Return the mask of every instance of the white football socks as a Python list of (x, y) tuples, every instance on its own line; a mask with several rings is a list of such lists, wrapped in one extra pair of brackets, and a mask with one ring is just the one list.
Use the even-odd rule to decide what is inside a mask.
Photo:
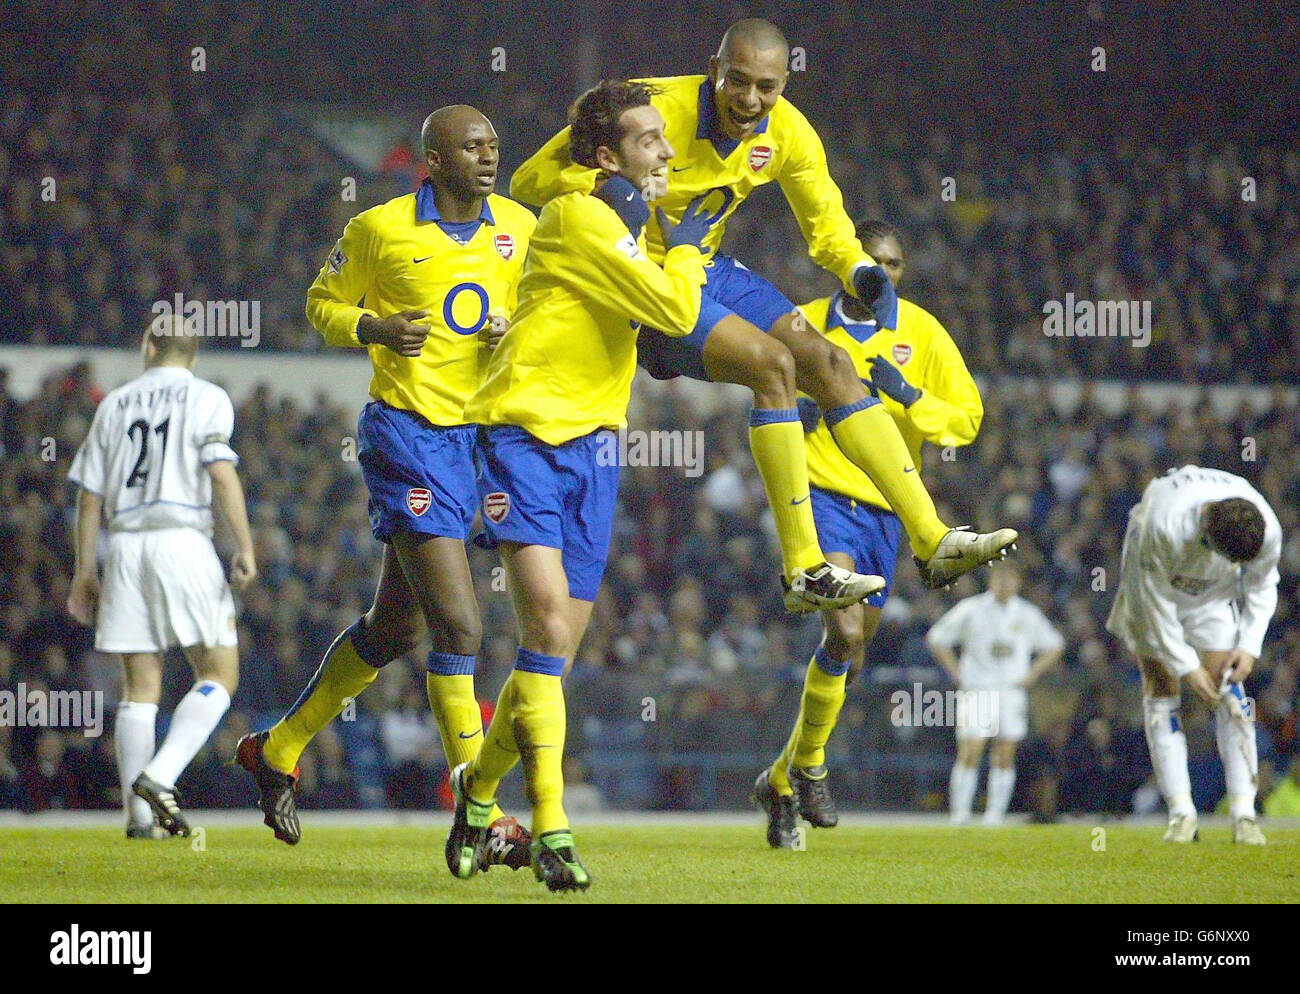
[(1143, 697), (1144, 726), (1153, 768), (1170, 817), (1185, 815), (1194, 816), (1196, 812), (1192, 799), (1187, 757), (1187, 743), (1179, 715), (1180, 698), (1176, 697)]
[(174, 787), (177, 779), (215, 729), (230, 705), (231, 699), (226, 689), (216, 681), (204, 680), (196, 684), (179, 703), (173, 715), (168, 733), (157, 753), (143, 771), (153, 780), (166, 787)]
[(950, 786), (950, 815), (953, 823), (961, 823), (969, 820), (977, 785), (978, 767), (972, 768), (956, 763), (952, 768)]
[(1223, 764), (1231, 817), (1235, 820), (1242, 817), (1255, 818), (1258, 760), (1254, 716), (1244, 705), (1244, 695), (1240, 684), (1230, 684), (1215, 708), (1214, 722), (1217, 747)]
[(988, 779), (988, 791), (984, 822), (991, 824), (1001, 824), (1009, 806), (1014, 786), (1016, 773), (1014, 766), (1006, 768), (991, 766)]
[(123, 807), (128, 819), (128, 825), (149, 826), (153, 825), (153, 813), (148, 803), (134, 794), (132, 785), (155, 751), (155, 726), (158, 709), (157, 704), (123, 701), (118, 704), (114, 732), (115, 753), (121, 787)]

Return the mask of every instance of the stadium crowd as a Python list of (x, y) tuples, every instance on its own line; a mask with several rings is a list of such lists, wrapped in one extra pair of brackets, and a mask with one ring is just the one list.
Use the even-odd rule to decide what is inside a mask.
[[(841, 77), (839, 48), (818, 48), (816, 21), (802, 20), (807, 67), (792, 74), (788, 95), (819, 127), (851, 212), (886, 216), (904, 231), (913, 260), (909, 278), (914, 293), (940, 315), (973, 365), (1012, 373), (1237, 382), (1300, 378), (1300, 152), (1290, 140), (1220, 135), (1151, 142), (1138, 128), (1079, 131), (1061, 110), (1059, 135), (995, 140), (962, 132), (970, 107), (935, 128), (908, 125), (917, 100), (912, 90), (885, 101), (846, 98), (827, 82)], [(341, 84), (329, 59), (277, 85), (271, 41), (284, 24), (247, 22), (222, 33), (175, 5), (175, 40), (208, 37), (205, 70), (180, 72), (162, 62), (155, 39), (115, 5), (86, 4), (75, 14), (114, 36), (117, 55), (139, 49), (140, 62), (129, 78), (106, 76), (93, 30), (58, 38), (77, 74), (47, 92), (7, 85), (0, 111), (0, 326), (11, 343), (124, 344), (159, 299), (259, 301), (265, 348), (321, 349), (319, 338), (301, 319), (302, 295), (349, 215), (412, 184), (409, 150), (399, 148), (369, 175), (321, 139), (301, 101), (337, 95)], [(479, 100), (503, 136), (503, 177), (563, 122), (573, 60), (597, 73), (619, 52), (645, 50), (623, 34), (646, 28), (640, 17), (608, 19), (602, 50), (540, 64), (520, 38), (520, 23), (498, 28), (481, 12), (458, 26), (505, 59), (502, 72), (474, 73), (458, 58), (437, 85), (435, 101)], [(831, 286), (801, 251), (793, 217), (770, 189), (729, 223), (727, 251), (770, 276), (795, 300), (818, 296)], [(1044, 304), (1069, 294), (1076, 299), (1150, 302), (1150, 347), (1067, 338), (1065, 349), (1043, 336)], [(703, 71), (698, 29), (665, 15), (644, 63), (623, 71)], [(438, 37), (448, 28), (433, 7), (384, 18), (392, 39)], [(16, 83), (38, 75), (39, 50), (12, 46), (5, 76)], [(347, 95), (364, 108), (371, 79), (356, 67)], [(410, 146), (424, 109), (412, 108), (408, 126), (393, 136)], [(53, 17), (60, 4), (30, 6), (30, 24)], [(916, 39), (904, 33), (894, 57), (906, 62)], [(342, 199), (342, 177), (357, 179), (356, 201)], [(835, 13), (824, 16), (826, 37), (838, 37)]]
[[(928, 448), (924, 470), (946, 517), (985, 526), (995, 519), (1020, 527), (1026, 595), (1043, 607), (1068, 640), (1064, 664), (1032, 691), (1031, 735), (1022, 752), (1019, 807), (1047, 819), (1059, 811), (1128, 811), (1152, 806), (1135, 670), (1101, 626), (1112, 594), (1125, 515), (1149, 477), (1171, 465), (1195, 462), (1233, 469), (1256, 482), (1277, 510), (1289, 540), (1282, 563), (1283, 591), (1264, 659), (1253, 678), (1265, 775), (1281, 777), (1300, 753), (1297, 732), (1300, 622), (1293, 609), (1300, 574), (1299, 411), (1280, 390), (1268, 410), (1240, 409), (1221, 419), (1207, 399), (1157, 409), (1132, 390), (1121, 413), (1109, 414), (1085, 392), (1077, 408), (1056, 407), (1036, 381), (999, 379), (985, 387), (986, 424), (979, 439), (948, 462)], [(756, 767), (778, 751), (797, 704), (802, 668), (820, 636), (817, 619), (792, 617), (780, 608), (773, 543), (760, 486), (745, 444), (743, 409), (730, 405), (703, 417), (682, 391), (638, 391), (635, 426), (667, 430), (695, 425), (705, 432), (706, 471), (695, 478), (671, 466), (626, 468), (611, 565), (569, 687), (574, 777), (585, 765), (591, 804), (663, 807), (739, 806)], [(243, 599), (240, 623), (242, 682), (222, 728), (180, 784), (188, 803), (197, 806), (243, 805), (253, 788), (222, 763), (243, 731), (268, 725), (294, 700), (335, 634), (367, 608), (378, 560), (357, 465), (346, 457), (356, 415), (321, 395), (305, 409), (261, 386), (238, 407), (236, 438), (263, 575)], [(0, 380), (4, 457), (0, 465), (0, 687), (104, 690), (107, 732), (96, 740), (76, 730), (0, 727), (0, 805), (29, 810), (116, 806), (110, 719), (117, 692), (116, 664), (91, 650), (89, 634), (63, 614), (71, 563), (72, 497), (63, 479), (101, 391), (85, 364), (51, 377), (37, 398), (15, 403)], [(950, 687), (923, 647), (923, 634), (949, 603), (980, 588), (969, 578), (948, 594), (925, 591), (905, 556), (886, 617), (830, 748), (838, 792), (847, 806), (940, 809), (952, 747), (950, 728), (914, 728), (891, 719), (894, 690)], [(396, 661), (350, 714), (314, 742), (304, 761), (304, 806), (428, 806), (445, 796), (444, 771), (422, 688), (422, 657)], [(472, 551), (486, 638), (480, 658), (480, 692), (487, 708), (508, 671), (515, 647), (512, 613), (491, 554)], [(1212, 734), (1200, 708), (1186, 708), (1198, 802), (1211, 807), (1218, 800)], [(728, 585), (707, 581), (702, 564), (726, 562)], [(173, 703), (186, 686), (178, 659), (169, 676)]]

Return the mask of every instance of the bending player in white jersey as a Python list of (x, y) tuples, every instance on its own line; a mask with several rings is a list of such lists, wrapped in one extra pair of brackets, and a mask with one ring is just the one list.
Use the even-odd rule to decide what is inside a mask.
[[(959, 601), (928, 631), (927, 647), (959, 686), (956, 724), (958, 753), (950, 781), (950, 811), (953, 824), (969, 822), (985, 742), (992, 739), (985, 824), (1001, 824), (1014, 790), (1016, 749), (1027, 733), (1028, 688), (1062, 657), (1064, 639), (1038, 607), (1018, 596), (1021, 585), (1020, 570), (1008, 561), (993, 564), (988, 592)], [(952, 650), (961, 645), (960, 661)]]
[(1253, 710), (1241, 687), (1260, 655), (1267, 628), (1276, 608), (1282, 535), (1277, 517), (1263, 497), (1245, 479), (1223, 471), (1186, 465), (1148, 483), (1140, 503), (1131, 510), (1123, 548), (1120, 585), (1106, 625), (1137, 658), (1142, 672), (1144, 723), (1152, 762), (1170, 817), (1165, 842), (1192, 842), (1198, 837), (1197, 815), (1192, 801), (1186, 741), (1179, 716), (1181, 681), (1214, 711), (1217, 748), (1223, 762), (1235, 842), (1260, 846), (1266, 842), (1256, 822), (1257, 756)]
[[(130, 839), (154, 837), (154, 820), (173, 836), (190, 834), (176, 798), (175, 782), (226, 713), (239, 676), (234, 601), (212, 542), (214, 496), (240, 548), (232, 562), (231, 583), (241, 591), (257, 576), (252, 538), (231, 440), (234, 407), (223, 389), (192, 374), (198, 340), (178, 320), (158, 320), (145, 332), (142, 349), (146, 373), (105, 396), (69, 471), (69, 479), (80, 486), (75, 538), (76, 566), (66, 607), (81, 624), (96, 624), (95, 648), (122, 656), (124, 681), (115, 727), (116, 754)], [(155, 751), (155, 721), (160, 697), (163, 653), (179, 644), (196, 675), (195, 685), (178, 704), (162, 746)], [(97, 570), (96, 547), (102, 512), (109, 532), (102, 590)]]

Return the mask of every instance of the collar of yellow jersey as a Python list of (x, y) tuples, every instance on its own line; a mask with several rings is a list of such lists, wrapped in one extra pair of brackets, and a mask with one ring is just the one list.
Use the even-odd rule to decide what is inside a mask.
[[(416, 194), (416, 220), (421, 222), (428, 221), (442, 221), (435, 200), (433, 185), (431, 179), (425, 178)], [(495, 221), (489, 206), (487, 197), (484, 197), (479, 219), (491, 225), (495, 225)]]
[(838, 291), (832, 297), (829, 303), (826, 321), (826, 327), (827, 333), (835, 328), (842, 328), (858, 342), (864, 342), (881, 329), (874, 317), (861, 322), (852, 320), (843, 309), (842, 302), (844, 295), (844, 291)]
[[(726, 158), (739, 146), (740, 142), (728, 136), (722, 128), (718, 117), (712, 81), (706, 76), (699, 89), (696, 139), (708, 139), (718, 152), (721, 158)], [(754, 134), (766, 133), (771, 113), (763, 117), (754, 130)]]

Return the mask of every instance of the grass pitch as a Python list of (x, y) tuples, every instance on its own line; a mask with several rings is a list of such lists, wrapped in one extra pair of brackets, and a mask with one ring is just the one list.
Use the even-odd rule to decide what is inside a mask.
[(1105, 825), (1104, 850), (1096, 828), (1086, 825), (1020, 826), (995, 829), (900, 825), (844, 825), (832, 831), (808, 831), (806, 851), (772, 851), (766, 846), (760, 819), (751, 826), (697, 822), (628, 826), (609, 824), (576, 828), (576, 838), (595, 883), (586, 894), (552, 895), (525, 870), (514, 873), (499, 867), (465, 882), (449, 877), (442, 855), (446, 829), (440, 826), (313, 826), (307, 816), (302, 844), (292, 849), (274, 840), (268, 829), (214, 824), (199, 838), (128, 843), (117, 828), (0, 828), (0, 903), (461, 902), (894, 902), (1242, 903), (1295, 902), (1300, 898), (1300, 829), (1264, 826), (1270, 844), (1261, 850), (1232, 845), (1229, 827), (1201, 826), (1202, 842), (1188, 846), (1164, 845), (1161, 827)]

